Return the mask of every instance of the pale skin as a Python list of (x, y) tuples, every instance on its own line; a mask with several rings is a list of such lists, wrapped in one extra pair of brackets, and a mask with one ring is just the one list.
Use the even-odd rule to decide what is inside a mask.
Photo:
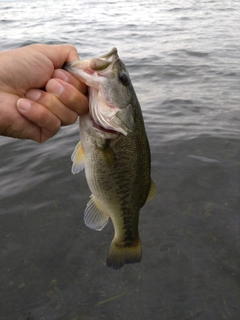
[(85, 114), (88, 112), (88, 108), (87, 89), (86, 85), (66, 71), (61, 69), (65, 62), (71, 62), (79, 59), (76, 48), (70, 45), (53, 45), (35, 44), (17, 49), (6, 51), (0, 53), (0, 135), (23, 139), (30, 139), (40, 143), (45, 141), (55, 135), (58, 131), (60, 126), (72, 124), (77, 120), (78, 115)]

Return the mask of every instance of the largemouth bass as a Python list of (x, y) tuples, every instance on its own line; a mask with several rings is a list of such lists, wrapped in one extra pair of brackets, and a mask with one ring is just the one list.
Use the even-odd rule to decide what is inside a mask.
[(89, 114), (80, 117), (80, 135), (81, 141), (77, 145), (72, 155), (72, 173), (77, 173), (85, 168), (85, 172), (88, 185), (92, 193), (84, 213), (84, 221), (87, 226), (98, 231), (102, 230), (107, 223), (110, 217), (114, 226), (115, 234), (108, 253), (106, 263), (109, 268), (119, 269), (126, 263), (133, 263), (140, 262), (142, 254), (141, 244), (138, 229), (139, 213), (146, 201), (154, 197), (156, 188), (150, 177), (150, 149), (144, 125), (141, 109), (127, 70), (125, 66), (118, 56), (117, 49), (113, 48), (109, 53), (98, 58), (94, 58), (67, 63), (64, 68), (89, 86)]

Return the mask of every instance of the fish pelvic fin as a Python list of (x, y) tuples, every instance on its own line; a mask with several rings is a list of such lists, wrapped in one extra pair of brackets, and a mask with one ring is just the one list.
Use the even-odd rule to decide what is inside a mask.
[(98, 204), (97, 201), (93, 195), (90, 196), (91, 199), (90, 200), (87, 204), (87, 206), (84, 213), (84, 221), (86, 225), (87, 226), (92, 229), (97, 231), (101, 231), (106, 225), (108, 222), (109, 218), (110, 217), (106, 214), (100, 209)]
[(117, 270), (124, 266), (124, 264), (128, 264), (137, 263), (141, 261), (142, 255), (142, 251), (140, 238), (138, 235), (138, 238), (133, 242), (129, 243), (125, 243), (119, 242), (115, 239), (112, 241), (107, 257), (106, 263), (107, 267)]
[(71, 159), (73, 163), (72, 166), (72, 170), (71, 170), (73, 174), (79, 173), (81, 171), (85, 168), (85, 156), (84, 149), (83, 149), (81, 141), (79, 141), (75, 148), (74, 152), (72, 154)]
[(153, 181), (151, 179), (151, 184), (149, 193), (146, 202), (147, 200), (147, 202), (151, 200), (156, 196), (157, 192), (157, 188)]

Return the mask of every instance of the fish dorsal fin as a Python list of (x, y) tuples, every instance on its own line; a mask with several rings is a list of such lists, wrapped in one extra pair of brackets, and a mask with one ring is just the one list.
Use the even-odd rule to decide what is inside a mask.
[(87, 226), (92, 229), (94, 230), (101, 231), (105, 226), (108, 222), (109, 216), (104, 213), (98, 208), (97, 203), (97, 202), (92, 194), (90, 198), (90, 200), (87, 204), (87, 206), (84, 213), (84, 221), (86, 225)]
[(75, 148), (73, 153), (72, 154), (71, 159), (73, 163), (72, 166), (72, 170), (71, 170), (73, 174), (74, 174), (78, 173), (84, 169), (85, 165), (85, 156), (84, 149), (83, 149), (81, 141), (79, 141)]
[(149, 193), (146, 201), (150, 201), (151, 200), (155, 197), (157, 193), (157, 189), (153, 181), (151, 179), (151, 185)]

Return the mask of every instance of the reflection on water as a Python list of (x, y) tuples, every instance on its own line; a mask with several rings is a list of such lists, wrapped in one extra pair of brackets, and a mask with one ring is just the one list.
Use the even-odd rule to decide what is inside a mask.
[(48, 1), (44, 3), (40, 1), (0, 2), (2, 50), (35, 42), (56, 43), (72, 43), (76, 45), (82, 58), (104, 54), (115, 45), (128, 68), (142, 107), (152, 151), (152, 176), (158, 188), (158, 196), (142, 209), (140, 219), (140, 232), (143, 248), (143, 258), (141, 264), (129, 265), (118, 271), (109, 270), (105, 265), (106, 252), (114, 233), (110, 223), (101, 233), (90, 230), (83, 224), (83, 213), (90, 194), (83, 174), (71, 175), (71, 154), (79, 139), (77, 124), (61, 129), (58, 135), (42, 145), (27, 141), (19, 141), (0, 137), (0, 181), (0, 320), (16, 320), (141, 319), (169, 319), (173, 320), (192, 319), (238, 319), (240, 314), (239, 277), (240, 253), (239, 220), (240, 167), (239, 112), (239, 22), (240, 16), (239, 3), (211, 1), (206, 0), (198, 3), (192, 0), (181, 3), (174, 1), (92, 1), (74, 3)]

